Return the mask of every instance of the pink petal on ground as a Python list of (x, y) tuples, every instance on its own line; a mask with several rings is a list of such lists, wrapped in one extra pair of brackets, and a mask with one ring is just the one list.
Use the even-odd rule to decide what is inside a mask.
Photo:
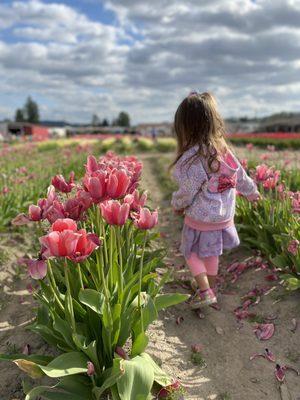
[(184, 318), (181, 316), (180, 316), (176, 318), (176, 324), (179, 325), (184, 321)]
[(266, 340), (270, 339), (273, 335), (275, 330), (275, 327), (273, 323), (268, 323), (266, 324), (257, 324), (257, 326), (254, 330), (254, 331), (256, 335), (259, 340)]
[(265, 280), (270, 281), (277, 281), (279, 279), (277, 274), (271, 273), (273, 274), (269, 274), (265, 276)]
[(265, 351), (264, 356), (265, 354), (265, 358), (272, 362), (275, 362), (275, 356), (270, 350), (266, 348)]
[(26, 355), (30, 355), (31, 353), (31, 348), (29, 344), (26, 344), (23, 349), (22, 352), (22, 354)]
[(280, 382), (283, 382), (285, 379), (285, 369), (278, 364), (276, 364), (275, 373), (274, 371), (276, 379)]
[(297, 329), (298, 323), (296, 319), (297, 318), (293, 318), (291, 321), (292, 322), (292, 326), (291, 330), (290, 328), (291, 332), (295, 333)]
[(287, 365), (283, 365), (285, 366), (282, 366), (282, 369), (286, 370), (290, 370), (295, 372), (298, 377), (300, 375), (299, 370), (298, 371), (295, 367)]
[(222, 310), (221, 309), (220, 305), (217, 303), (213, 304), (212, 303), (209, 307), (214, 309), (218, 311)]
[(250, 357), (250, 361), (251, 361), (255, 359), (260, 357), (265, 358), (265, 354), (259, 353), (255, 353), (251, 356)]

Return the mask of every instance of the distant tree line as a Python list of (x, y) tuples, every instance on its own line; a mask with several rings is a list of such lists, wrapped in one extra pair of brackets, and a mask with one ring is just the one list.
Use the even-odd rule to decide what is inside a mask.
[(128, 113), (123, 111), (119, 113), (118, 117), (113, 119), (110, 124), (110, 122), (105, 117), (102, 121), (95, 113), (92, 117), (92, 125), (95, 126), (99, 126), (104, 127), (111, 126), (130, 127), (130, 117)]
[(15, 117), (15, 121), (17, 122), (21, 122), (38, 123), (40, 119), (39, 112), (39, 108), (37, 103), (30, 97), (28, 97), (23, 107), (16, 110)]

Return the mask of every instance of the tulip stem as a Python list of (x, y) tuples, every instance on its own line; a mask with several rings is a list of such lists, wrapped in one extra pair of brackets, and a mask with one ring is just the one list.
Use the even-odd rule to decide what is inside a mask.
[(109, 263), (108, 262), (108, 258), (107, 245), (106, 236), (106, 232), (103, 220), (100, 220), (100, 231), (103, 236), (103, 242), (104, 256), (105, 264)]
[(80, 283), (82, 289), (84, 289), (84, 286), (83, 281), (81, 268), (80, 263), (77, 263), (78, 270)]
[(123, 258), (121, 242), (121, 227), (118, 227), (117, 234), (117, 241), (119, 257), (119, 261), (118, 276), (119, 280), (118, 284), (119, 292), (119, 299), (120, 303), (122, 302), (123, 290)]
[(144, 332), (144, 327), (143, 314), (141, 304), (141, 299), (142, 281), (142, 275), (144, 259), (145, 248), (146, 244), (147, 236), (147, 231), (145, 231), (144, 234), (144, 239), (143, 243), (142, 252), (140, 260), (139, 273), (139, 288), (138, 303), (138, 307), (140, 311), (141, 317), (141, 324), (142, 332)]
[(55, 279), (50, 261), (48, 259), (49, 282), (50, 286), (52, 290), (54, 297), (56, 300), (61, 310), (64, 312), (64, 308), (62, 303), (60, 299), (59, 298), (57, 287), (57, 285)]
[(109, 270), (110, 284), (113, 288), (114, 283), (113, 282), (113, 275), (114, 277), (113, 270), (113, 261), (114, 243), (114, 226), (112, 225), (110, 225), (110, 243), (109, 254), (110, 258), (109, 263), (110, 267)]
[(67, 262), (67, 260), (65, 260), (65, 278), (67, 291), (66, 291), (65, 295), (67, 299), (67, 306), (68, 304), (67, 311), (69, 312), (70, 316), (70, 321), (72, 326), (73, 332), (74, 334), (76, 331), (76, 327), (75, 322), (73, 305), (72, 298), (71, 288), (69, 278), (69, 270)]

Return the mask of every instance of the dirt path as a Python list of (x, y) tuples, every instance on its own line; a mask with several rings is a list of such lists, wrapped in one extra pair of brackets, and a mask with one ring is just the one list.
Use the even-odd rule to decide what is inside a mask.
[[(275, 353), (277, 362), (296, 366), (300, 369), (300, 327), (295, 334), (290, 331), (292, 317), (300, 321), (299, 293), (282, 297), (283, 292), (281, 288), (265, 280), (264, 276), (271, 272), (267, 270), (257, 270), (253, 268), (243, 273), (236, 283), (227, 285), (220, 297), (221, 310), (203, 309), (201, 318), (189, 308), (188, 304), (182, 304), (161, 313), (160, 318), (150, 330), (151, 343), (149, 350), (161, 363), (165, 370), (180, 380), (187, 390), (186, 399), (211, 400), (258, 400), (265, 399), (276, 400), (281, 398), (278, 384), (274, 376), (275, 364), (261, 358), (250, 361), (249, 357), (254, 353), (261, 353), (266, 346)], [(144, 187), (149, 189), (152, 206), (160, 205), (160, 229), (163, 234), (165, 242), (168, 247), (168, 262), (170, 266), (181, 273), (184, 262), (178, 251), (181, 227), (181, 220), (172, 214), (168, 201), (165, 200), (155, 176), (151, 172), (151, 158), (143, 156), (144, 166)], [(274, 337), (265, 342), (258, 341), (253, 331), (255, 324), (244, 321), (243, 325), (237, 323), (233, 310), (241, 304), (241, 297), (256, 285), (274, 287), (268, 295), (262, 296), (262, 302), (253, 308), (258, 317), (276, 316)], [(300, 399), (300, 378), (290, 371), (287, 376), (287, 387), (293, 400)], [(191, 362), (191, 348), (192, 344), (200, 344), (204, 347), (202, 353), (207, 366), (204, 370)], [(226, 265), (235, 260), (241, 261), (250, 255), (240, 249), (222, 258), (220, 267), (224, 270)], [(166, 291), (185, 291), (173, 283), (166, 286)]]

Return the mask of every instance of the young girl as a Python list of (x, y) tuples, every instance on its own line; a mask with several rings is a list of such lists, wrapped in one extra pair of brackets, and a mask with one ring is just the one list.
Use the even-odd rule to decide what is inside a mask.
[(181, 251), (199, 288), (197, 295), (192, 302), (192, 308), (196, 309), (205, 304), (209, 305), (217, 302), (214, 290), (215, 281), (218, 271), (219, 257), (225, 249), (232, 249), (240, 244), (234, 222), (236, 191), (238, 191), (250, 201), (259, 200), (259, 193), (253, 180), (249, 178), (239, 162), (230, 150), (226, 142), (224, 123), (217, 109), (214, 97), (208, 93), (201, 93), (192, 92), (179, 106), (176, 112), (174, 126), (177, 139), (177, 157), (173, 164), (174, 168), (173, 175), (179, 186), (179, 190), (173, 193), (172, 200), (172, 206), (177, 213), (185, 215), (182, 236)]

